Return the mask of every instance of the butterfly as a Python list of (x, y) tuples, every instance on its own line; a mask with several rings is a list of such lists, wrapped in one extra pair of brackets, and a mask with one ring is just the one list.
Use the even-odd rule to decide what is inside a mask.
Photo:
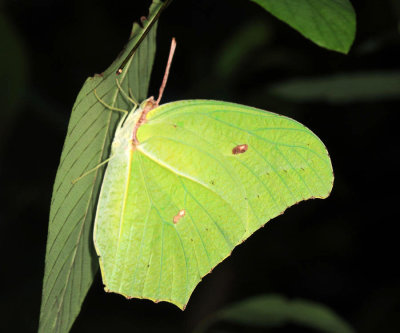
[(219, 263), (231, 254), (232, 250), (268, 221), (281, 214), (289, 207), (300, 201), (312, 198), (326, 198), (332, 189), (333, 179), (332, 165), (326, 147), (315, 134), (295, 120), (270, 112), (247, 106), (215, 100), (184, 100), (159, 105), (175, 47), (172, 46), (165, 77), (157, 101), (152, 96), (139, 105), (126, 93), (122, 92), (133, 104), (132, 110), (124, 114), (116, 130), (98, 201), (94, 230), (94, 242), (106, 291), (118, 293), (128, 298), (146, 298), (155, 302), (166, 301), (184, 309), (196, 285)]

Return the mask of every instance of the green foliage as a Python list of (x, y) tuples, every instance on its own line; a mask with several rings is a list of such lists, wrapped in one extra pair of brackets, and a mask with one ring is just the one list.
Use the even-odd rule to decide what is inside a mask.
[(356, 21), (354, 9), (348, 0), (251, 0), (261, 6), (272, 14), (298, 31), (304, 36), (320, 46), (325, 48), (347, 54), (355, 38), (356, 26)]
[(21, 109), (19, 107), (22, 103), (27, 81), (27, 58), (23, 43), (19, 35), (14, 26), (0, 10), (0, 39), (2, 43), (2, 52), (0, 52), (0, 72), (2, 78), (7, 78), (6, 83), (1, 85), (0, 94), (1, 105), (0, 120), (0, 154), (6, 138), (15, 123)]
[[(101, 98), (116, 107), (127, 108), (127, 103), (117, 95), (116, 77), (115, 72), (123, 59), (142, 36), (144, 29), (137, 24), (133, 25), (131, 37), (124, 51), (104, 73), (87, 79), (81, 90), (73, 107), (67, 134), (53, 190), (49, 224), (39, 332), (68, 332), (79, 312), (83, 301), (98, 268), (98, 261), (93, 249), (92, 236), (94, 213), (102, 178), (102, 171), (100, 168), (74, 185), (70, 182), (98, 164), (108, 156), (112, 138), (118, 121), (119, 115), (108, 110), (95, 98), (94, 89)], [(141, 45), (133, 59), (118, 78), (125, 89), (130, 89), (137, 100), (142, 100), (146, 97), (155, 51), (155, 26)], [(148, 21), (143, 22), (145, 27), (161, 8), (162, 2), (153, 0)]]
[(220, 311), (199, 326), (196, 332), (206, 332), (209, 327), (216, 322), (221, 321), (246, 326), (270, 328), (283, 326), (287, 324), (293, 324), (310, 328), (323, 332), (330, 333), (351, 333), (355, 331), (342, 319), (335, 314), (332, 310), (321, 304), (302, 299), (289, 300), (279, 295), (260, 295), (234, 304)]
[(298, 78), (276, 84), (268, 88), (267, 92), (287, 100), (291, 100), (299, 102), (304, 102), (325, 101), (333, 103), (365, 102), (384, 99), (399, 98), (400, 84), (400, 71), (372, 71), (370, 72), (361, 72), (349, 74), (338, 74), (324, 77), (304, 78)]
[(239, 67), (240, 63), (250, 54), (259, 47), (266, 44), (270, 38), (271, 33), (265, 23), (259, 20), (255, 21), (251, 20), (245, 25), (240, 27), (234, 34), (221, 43), (221, 48), (219, 56), (214, 69), (222, 79), (226, 79), (232, 77), (236, 73), (235, 69)]
[[(299, 123), (289, 118), (243, 105), (209, 100), (188, 100), (165, 104), (151, 110), (143, 124), (142, 108), (131, 113), (117, 131), (113, 145), (112, 158), (108, 165), (101, 190), (96, 218), (94, 239), (106, 290), (122, 294), (129, 298), (146, 298), (155, 301), (168, 301), (184, 309), (196, 285), (219, 263), (231, 254), (232, 250), (271, 219), (283, 213), (287, 207), (306, 199), (327, 197), (331, 191), (333, 180), (332, 166), (326, 148), (316, 135)], [(138, 127), (137, 140), (132, 145), (132, 135)]]

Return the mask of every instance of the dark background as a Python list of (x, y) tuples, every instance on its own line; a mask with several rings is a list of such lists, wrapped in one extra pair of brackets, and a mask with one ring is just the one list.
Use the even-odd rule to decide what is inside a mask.
[[(379, 0), (353, 1), (358, 17), (358, 29), (355, 44), (347, 56), (319, 48), (248, 0), (175, 0), (160, 19), (158, 32), (158, 47), (149, 95), (157, 94), (162, 77), (171, 37), (177, 37), (178, 47), (163, 102), (194, 98), (213, 98), (255, 106), (293, 117), (313, 130), (325, 143), (331, 155), (336, 179), (332, 194), (328, 199), (303, 202), (289, 209), (252, 236), (200, 283), (184, 312), (167, 303), (154, 304), (149, 301), (125, 299), (117, 295), (105, 294), (98, 275), (71, 332), (122, 332), (145, 331), (185, 332), (190, 330), (203, 318), (230, 303), (264, 293), (277, 293), (292, 298), (302, 298), (326, 304), (360, 332), (400, 332), (400, 275), (397, 271), (398, 262), (399, 148), (398, 144), (400, 92), (390, 98), (383, 96), (344, 102), (323, 100), (303, 102), (282, 98), (269, 92), (275, 84), (296, 77), (312, 77), (377, 70), (400, 71), (400, 6), (396, 0)], [(1, 324), (3, 332), (35, 332), (38, 324), (49, 208), (52, 188), (73, 103), (86, 77), (103, 71), (114, 59), (126, 42), (133, 21), (146, 14), (150, 1), (93, 1), (8, 0), (1, 2), (0, 31), (0, 241), (2, 288), (0, 299)], [(299, 327), (287, 326), (275, 331), (310, 332)], [(253, 24), (260, 26), (250, 38), (243, 33)], [(218, 326), (226, 331), (246, 331), (242, 328)]]

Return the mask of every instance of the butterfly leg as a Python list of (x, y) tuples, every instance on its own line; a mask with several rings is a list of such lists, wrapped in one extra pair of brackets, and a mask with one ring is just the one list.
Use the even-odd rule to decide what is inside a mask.
[(95, 167), (82, 174), (82, 175), (77, 178), (71, 181), (73, 182), (70, 183), (74, 184), (86, 176), (95, 171), (102, 166), (110, 161), (114, 156), (114, 155), (112, 156), (100, 163)]
[(117, 79), (116, 78), (116, 83), (123, 96), (130, 102), (134, 105), (133, 111), (134, 110), (138, 107), (139, 103), (135, 100), (131, 94), (131, 91), (129, 87), (129, 95), (125, 92), (120, 84), (119, 80)]
[(107, 108), (113, 111), (116, 111), (124, 113), (126, 115), (129, 113), (127, 112), (129, 111), (118, 108), (112, 106), (103, 101), (97, 94), (96, 89), (94, 89), (94, 93), (96, 97), (97, 100), (103, 105)]

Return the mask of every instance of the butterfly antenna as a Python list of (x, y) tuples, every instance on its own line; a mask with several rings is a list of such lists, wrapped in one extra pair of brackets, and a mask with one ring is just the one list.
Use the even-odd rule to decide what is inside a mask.
[(176, 42), (175, 38), (172, 38), (168, 60), (165, 72), (161, 86), (159, 90), (159, 94), (156, 104), (159, 105), (168, 79), (170, 69), (172, 61), (176, 47)]

